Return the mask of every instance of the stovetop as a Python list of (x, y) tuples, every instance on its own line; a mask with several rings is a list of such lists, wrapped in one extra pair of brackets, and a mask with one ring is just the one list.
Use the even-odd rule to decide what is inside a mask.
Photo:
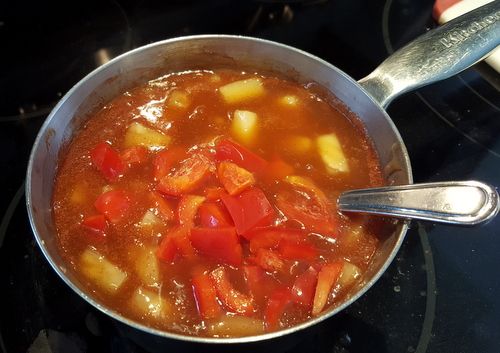
[[(369, 73), (391, 52), (435, 25), (431, 17), (433, 0), (390, 0), (216, 1), (173, 1), (150, 4), (139, 0), (94, 2), (72, 2), (65, 5), (42, 2), (5, 2), (0, 5), (0, 41), (2, 45), (0, 85), (0, 159), (2, 194), (0, 198), (0, 293), (0, 348), (6, 352), (145, 352), (150, 348), (134, 339), (124, 327), (89, 305), (64, 284), (53, 272), (36, 245), (28, 221), (24, 199), (24, 177), (29, 153), (39, 128), (58, 99), (87, 73), (116, 55), (147, 43), (180, 35), (211, 33), (240, 34), (271, 39), (306, 50), (330, 62), (358, 80)], [(500, 267), (500, 221), (498, 217), (485, 226), (466, 228), (413, 222), (397, 258), (372, 289), (347, 309), (315, 328), (303, 338), (282, 349), (287, 352), (497, 352), (500, 339), (500, 283), (497, 272)], [(454, 77), (398, 98), (388, 109), (407, 146), (413, 166), (415, 182), (478, 179), (500, 187), (500, 75), (484, 64), (479, 64)]]

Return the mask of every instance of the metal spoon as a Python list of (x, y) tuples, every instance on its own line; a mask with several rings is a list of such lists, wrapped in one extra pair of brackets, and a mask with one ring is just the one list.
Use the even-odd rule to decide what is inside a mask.
[(454, 181), (450, 182), (422, 183), (418, 184), (354, 190), (342, 193), (338, 200), (338, 208), (342, 211), (368, 213), (377, 214), (409, 219), (418, 219), (451, 224), (468, 225), (475, 225), (489, 221), (496, 216), (500, 208), (498, 192), (493, 186), (477, 181)]

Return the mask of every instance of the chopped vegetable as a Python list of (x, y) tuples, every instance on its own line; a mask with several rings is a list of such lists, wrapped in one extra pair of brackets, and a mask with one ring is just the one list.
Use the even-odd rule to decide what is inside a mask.
[(233, 82), (219, 88), (219, 90), (223, 97), (226, 102), (230, 104), (238, 103), (248, 101), (262, 96), (265, 92), (262, 81), (257, 78), (250, 78), (252, 79), (247, 79)]
[(135, 264), (135, 269), (137, 274), (142, 281), (143, 285), (150, 286), (158, 286), (160, 278), (159, 268), (157, 258), (154, 249), (150, 247), (140, 247), (135, 251), (133, 251), (134, 257), (133, 261)]
[(115, 189), (104, 193), (100, 195), (97, 199), (94, 204), (96, 209), (101, 213), (112, 223), (116, 223), (120, 221), (126, 214), (131, 204), (130, 198), (128, 194), (123, 190), (119, 189)]
[(294, 169), (292, 166), (281, 159), (275, 159), (270, 161), (266, 169), (263, 176), (267, 183), (272, 183), (281, 180), (290, 175), (294, 175)]
[(156, 155), (153, 161), (154, 175), (155, 179), (159, 180), (169, 174), (174, 166), (176, 164), (183, 160), (187, 157), (186, 150), (180, 147), (174, 147), (159, 151)]
[(285, 95), (279, 99), (279, 103), (287, 107), (293, 107), (297, 106), (299, 102), (299, 98), (297, 96), (293, 95)]
[(250, 252), (256, 252), (259, 248), (277, 249), (281, 241), (285, 241), (291, 243), (297, 244), (304, 240), (305, 240), (306, 234), (301, 230), (279, 227), (267, 227), (265, 228), (259, 228), (246, 233), (244, 237), (250, 240)]
[(271, 272), (278, 271), (278, 272), (283, 270), (285, 266), (283, 259), (281, 259), (278, 253), (274, 251), (269, 249), (260, 248), (256, 250), (256, 254), (253, 260), (255, 263), (265, 270)]
[(361, 272), (360, 268), (350, 262), (344, 261), (341, 274), (339, 278), (337, 283), (339, 292), (347, 290), (354, 285), (361, 276)]
[(340, 143), (336, 135), (332, 133), (333, 134), (328, 134), (319, 136), (316, 141), (317, 145), (318, 152), (325, 165), (326, 169), (328, 173), (333, 174), (349, 172), (349, 167), (348, 162), (344, 154)]
[(115, 293), (122, 285), (127, 277), (127, 273), (123, 271), (104, 257), (103, 255), (93, 248), (88, 248), (81, 254), (80, 261), (80, 271), (97, 286), (109, 293)]
[(253, 173), (262, 173), (267, 168), (268, 162), (253, 152), (242, 146), (228, 139), (222, 139), (217, 143), (216, 148), (216, 159), (221, 162), (222, 161), (230, 161), (235, 163), (241, 167)]
[(175, 91), (171, 91), (167, 99), (167, 106), (170, 108), (181, 109), (185, 109), (189, 107), (190, 105), (190, 99), (188, 93), (184, 91), (180, 90), (173, 90)]
[(195, 299), (197, 308), (200, 315), (204, 320), (208, 319), (212, 319), (216, 318), (221, 315), (221, 309), (219, 304), (217, 300), (217, 295), (215, 287), (210, 278), (208, 274), (201, 272), (193, 274), (192, 282), (193, 292)]
[(234, 312), (245, 315), (250, 315), (255, 310), (253, 301), (251, 297), (236, 290), (231, 283), (225, 269), (222, 267), (218, 267), (210, 273), (210, 277), (216, 288), (218, 297), (227, 308)]
[(224, 187), (230, 195), (236, 195), (240, 193), (249, 187), (254, 185), (256, 181), (252, 173), (251, 173), (245, 169), (240, 167), (234, 163), (226, 161), (222, 161), (219, 165), (217, 170), (219, 179)]
[(170, 263), (174, 261), (176, 256), (191, 257), (195, 256), (195, 250), (192, 246), (188, 236), (189, 230), (186, 226), (179, 226), (170, 230), (162, 239), (156, 253), (157, 257), (162, 261)]
[(72, 204), (77, 205), (81, 205), (83, 204), (87, 201), (88, 197), (88, 186), (85, 182), (75, 183), (74, 185), (71, 192), (70, 196), (70, 200)]
[(204, 255), (230, 265), (239, 266), (242, 262), (242, 249), (234, 227), (226, 228), (195, 228), (191, 229), (189, 238), (194, 248)]
[(264, 315), (266, 327), (267, 330), (277, 330), (280, 326), (280, 320), (286, 308), (291, 301), (292, 297), (290, 289), (285, 287), (277, 289), (271, 294), (264, 312)]
[(173, 207), (163, 196), (158, 193), (154, 191), (150, 193), (150, 197), (153, 203), (153, 207), (156, 209), (157, 213), (164, 221), (169, 222), (173, 220), (175, 216)]
[(222, 204), (214, 202), (205, 202), (199, 207), (198, 212), (200, 223), (202, 227), (230, 227), (235, 226), (226, 208)]
[(157, 186), (157, 190), (168, 195), (179, 196), (185, 193), (193, 191), (200, 185), (202, 184), (203, 180), (209, 176), (211, 171), (211, 163), (203, 154), (195, 154), (181, 162), (181, 166), (171, 174), (163, 177)]
[(105, 239), (106, 235), (107, 223), (106, 218), (102, 215), (94, 215), (85, 218), (82, 222), (82, 226), (86, 229), (88, 234), (98, 241)]
[(236, 315), (237, 316), (232, 316), (226, 315), (216, 320), (208, 321), (207, 324), (207, 331), (209, 335), (216, 337), (230, 337), (249, 336), (263, 334), (265, 331), (265, 326), (263, 321), (259, 319)]
[(204, 195), (206, 196), (207, 200), (213, 201), (217, 201), (221, 199), (222, 196), (227, 194), (227, 193), (224, 188), (220, 187), (209, 187), (204, 190)]
[(313, 140), (309, 137), (298, 135), (291, 135), (287, 137), (284, 137), (281, 144), (284, 150), (292, 154), (300, 156), (304, 156), (308, 154), (312, 150), (313, 146)]
[(90, 151), (90, 156), (92, 163), (101, 173), (108, 181), (113, 182), (118, 180), (120, 176), (122, 176), (125, 170), (125, 165), (119, 155), (117, 151), (111, 147), (111, 145), (106, 142), (101, 142)]
[(256, 138), (258, 127), (258, 117), (256, 113), (250, 111), (242, 110), (235, 110), (233, 116), (231, 128), (232, 135), (239, 141), (246, 145), (252, 145)]
[(312, 306), (316, 288), (318, 277), (318, 272), (314, 267), (310, 266), (309, 268), (296, 278), (291, 292), (293, 301), (300, 304), (310, 307)]
[(190, 228), (194, 226), (195, 217), (201, 204), (205, 201), (205, 197), (196, 195), (185, 195), (180, 199), (178, 206), (177, 213), (179, 224), (184, 225)]
[(147, 210), (139, 223), (139, 226), (144, 227), (151, 227), (155, 225), (160, 224), (161, 220), (150, 210)]
[(318, 253), (315, 247), (309, 244), (305, 243), (300, 243), (300, 244), (286, 240), (281, 240), (279, 244), (278, 251), (282, 257), (282, 258), (286, 259), (295, 260), (306, 260), (310, 261), (315, 259), (317, 257)]
[(140, 164), (145, 162), (147, 160), (148, 154), (148, 149), (142, 146), (134, 146), (126, 149), (121, 153), (121, 159), (130, 167), (134, 165)]
[(326, 304), (331, 291), (334, 285), (338, 280), (342, 270), (343, 264), (342, 262), (334, 262), (336, 263), (327, 264), (323, 266), (319, 272), (318, 277), (317, 284), (315, 292), (312, 313), (314, 315), (318, 315), (322, 311)]
[(229, 212), (234, 223), (238, 234), (242, 235), (254, 227), (270, 225), (275, 216), (275, 212), (272, 206), (269, 202), (263, 191), (256, 187), (252, 187), (235, 196), (226, 195), (221, 198), (223, 202)]
[(130, 299), (130, 305), (132, 309), (142, 316), (149, 316), (158, 319), (164, 320), (169, 318), (172, 313), (174, 309), (172, 305), (165, 299), (160, 296), (160, 294), (148, 289), (142, 288), (137, 288), (132, 295)]
[(142, 124), (137, 122), (133, 122), (128, 128), (125, 134), (124, 141), (124, 146), (127, 147), (139, 146), (143, 146), (151, 150), (155, 150), (162, 149), (166, 147), (170, 144), (171, 137), (167, 136), (162, 133), (145, 126)]

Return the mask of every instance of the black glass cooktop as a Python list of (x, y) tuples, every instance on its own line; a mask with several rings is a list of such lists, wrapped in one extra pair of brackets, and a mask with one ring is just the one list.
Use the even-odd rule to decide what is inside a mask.
[[(321, 57), (358, 79), (369, 73), (394, 50), (435, 25), (431, 17), (433, 0), (383, 0), (221, 1), (175, 1), (152, 3), (137, 0), (121, 1), (69, 2), (64, 5), (41, 2), (3, 2), (0, 6), (0, 41), (2, 45), (0, 85), (0, 182), (3, 188), (0, 200), (0, 286), (0, 348), (6, 352), (146, 352), (152, 348), (124, 327), (93, 308), (74, 293), (55, 275), (36, 245), (28, 222), (24, 199), (24, 178), (30, 148), (43, 121), (61, 96), (87, 73), (116, 55), (147, 43), (180, 35), (211, 33), (242, 34), (270, 39), (298, 47)], [(497, 271), (500, 266), (500, 222), (498, 218), (483, 227), (470, 228), (414, 223), (395, 261), (371, 290), (346, 310), (316, 327), (306, 335), (272, 350), (290, 352), (497, 352), (500, 339), (500, 284)], [(399, 98), (388, 109), (406, 143), (413, 165), (415, 182), (476, 179), (500, 186), (500, 75), (484, 64), (479, 64), (457, 76)], [(167, 344), (161, 351), (173, 350)]]

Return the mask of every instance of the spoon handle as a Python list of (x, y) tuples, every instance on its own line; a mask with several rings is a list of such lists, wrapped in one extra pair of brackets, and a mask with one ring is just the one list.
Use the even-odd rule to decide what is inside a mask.
[(474, 225), (491, 220), (499, 211), (499, 195), (495, 187), (476, 181), (455, 181), (449, 182), (426, 183), (409, 185), (355, 190), (345, 192), (341, 194), (338, 200), (338, 207), (340, 211), (370, 213), (405, 218), (426, 220), (444, 223), (464, 225)]

